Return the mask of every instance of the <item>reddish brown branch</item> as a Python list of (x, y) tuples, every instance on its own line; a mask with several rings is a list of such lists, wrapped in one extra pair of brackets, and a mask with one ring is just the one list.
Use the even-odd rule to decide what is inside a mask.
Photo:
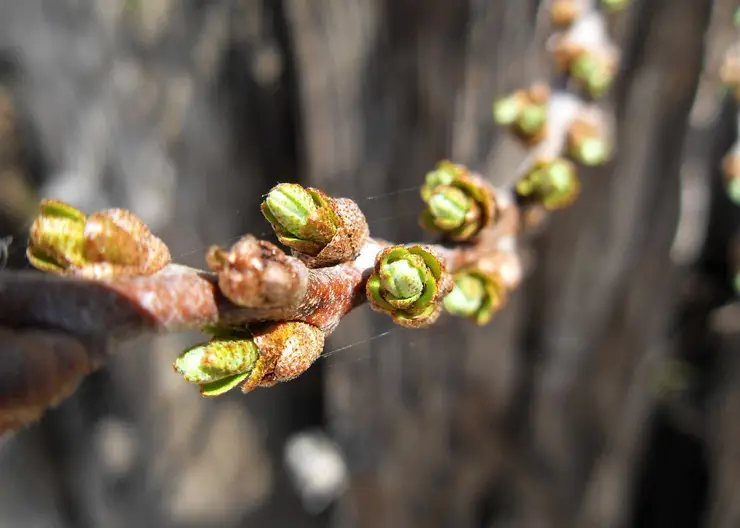
[[(607, 87), (602, 74), (610, 74), (616, 57), (599, 14), (585, 4), (581, 16), (555, 40), (554, 52), (563, 70), (551, 84), (548, 93), (514, 102), (518, 105), (535, 105), (518, 124), (520, 140), (532, 150), (517, 174), (517, 188), (499, 192), (461, 166), (442, 163), (421, 190), (426, 205), (421, 222), (455, 244), (383, 250), (393, 244), (370, 238), (364, 216), (353, 201), (328, 197), (318, 190), (283, 184), (261, 206), (281, 242), (294, 252), (290, 257), (272, 244), (246, 236), (228, 251), (211, 247), (206, 257), (210, 272), (170, 263), (167, 247), (141, 239), (142, 225), (116, 222), (109, 211), (89, 216), (61, 202), (44, 202), (28, 252), (33, 265), (53, 273), (0, 271), (0, 355), (9, 367), (0, 369), (0, 434), (35, 419), (47, 408), (69, 395), (82, 377), (102, 364), (109, 341), (149, 333), (207, 329), (235, 333), (192, 348), (179, 359), (181, 368), (196, 376), (204, 394), (217, 395), (241, 382), (243, 391), (291, 379), (306, 370), (321, 352), (325, 336), (332, 332), (347, 313), (368, 300), (403, 326), (421, 327), (434, 321), (444, 307), (484, 325), (523, 278), (517, 245), (519, 233), (544, 212), (570, 203), (579, 192), (573, 164), (561, 158), (569, 156), (582, 163), (594, 164), (593, 149), (585, 149), (585, 140), (609, 141), (610, 120), (584, 99), (596, 96)], [(208, 370), (220, 369), (218, 353), (233, 354), (248, 368), (211, 378)], [(238, 347), (245, 336), (259, 351), (256, 360)], [(450, 274), (463, 275), (460, 288)], [(379, 253), (389, 260), (375, 262)]]

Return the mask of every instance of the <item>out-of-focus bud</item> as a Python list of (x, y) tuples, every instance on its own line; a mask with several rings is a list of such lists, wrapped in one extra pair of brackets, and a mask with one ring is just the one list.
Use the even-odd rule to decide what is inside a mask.
[(611, 155), (611, 139), (608, 132), (603, 124), (594, 119), (588, 119), (584, 117), (579, 117), (572, 122), (567, 133), (567, 144), (566, 149), (569, 156), (582, 165), (591, 166), (595, 166), (603, 164), (608, 161)]
[(528, 173), (519, 180), (516, 185), (516, 193), (527, 201), (539, 204), (549, 210), (554, 210), (570, 205), (577, 197), (580, 191), (580, 184), (575, 166), (570, 162), (561, 158), (541, 159), (535, 162)]
[(608, 12), (615, 13), (621, 11), (628, 7), (632, 0), (601, 0), (602, 5)]
[(529, 89), (515, 92), (494, 102), (493, 109), (494, 120), (498, 124), (507, 127), (511, 133), (526, 145), (530, 146), (538, 143), (546, 136), (548, 107), (550, 91), (546, 84), (533, 84)]
[(724, 179), (725, 188), (729, 198), (735, 203), (740, 205), (740, 142), (723, 158), (722, 164), (722, 168)]
[(549, 11), (552, 25), (558, 28), (567, 27), (573, 24), (573, 22), (583, 14), (584, 10), (584, 0), (550, 0)]
[(442, 161), (438, 165), (436, 170), (427, 174), (426, 181), (421, 190), (421, 195), (427, 205), (420, 217), (420, 224), (426, 229), (443, 234), (453, 240), (459, 241), (474, 239), (482, 229), (494, 221), (498, 213), (492, 190), (480, 176), (469, 173), (466, 167)]
[(472, 267), (461, 270), (454, 275), (454, 286), (451, 292), (445, 297), (444, 302), (445, 309), (451, 314), (468, 318), (480, 326), (488, 323), (496, 312), (502, 307), (506, 299), (506, 291), (498, 274), (494, 272), (488, 272), (476, 267)]
[(618, 73), (619, 61), (619, 54), (617, 50), (612, 48), (596, 48), (592, 46), (582, 45), (567, 38), (556, 38), (551, 48), (556, 65), (562, 72), (567, 73), (590, 97), (597, 98), (605, 94), (611, 87)]
[(443, 230), (452, 230), (462, 225), (471, 206), (471, 202), (468, 196), (459, 188), (448, 186), (443, 186), (435, 190), (428, 201), (430, 212), (435, 219), (436, 224)]

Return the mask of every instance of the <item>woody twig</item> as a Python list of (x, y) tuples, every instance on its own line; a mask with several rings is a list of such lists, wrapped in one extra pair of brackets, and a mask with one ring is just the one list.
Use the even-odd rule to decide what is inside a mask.
[(523, 278), (518, 242), (532, 210), (544, 215), (574, 202), (580, 187), (576, 166), (605, 163), (612, 151), (611, 120), (593, 102), (610, 88), (617, 71), (618, 55), (605, 30), (605, 11), (625, 2), (592, 2), (573, 0), (570, 19), (562, 17), (564, 0), (551, 2), (552, 23), (557, 30), (547, 45), (555, 66), (552, 79), (496, 101), (493, 116), (531, 151), (508, 189), (494, 188), (485, 177), (461, 165), (444, 160), (427, 174), (420, 191), (424, 204), (419, 223), (441, 237), (438, 244), (396, 244), (372, 238), (360, 208), (352, 200), (332, 198), (319, 190), (286, 183), (277, 185), (266, 196), (261, 210), (289, 254), (273, 244), (247, 235), (230, 248), (211, 247), (206, 254), (207, 271), (172, 263), (169, 249), (131, 212), (117, 208), (88, 215), (59, 200), (44, 200), (33, 224), (27, 254), (32, 265), (45, 272), (0, 272), (0, 353), (16, 359), (10, 383), (0, 371), (0, 431), (15, 429), (38, 418), (46, 408), (69, 395), (82, 377), (104, 363), (109, 341), (149, 333), (196, 329), (211, 334), (211, 340), (190, 347), (175, 359), (174, 368), (185, 380), (199, 386), (203, 396), (216, 396), (239, 385), (244, 392), (299, 377), (321, 354), (325, 339), (351, 310), (366, 303), (403, 327), (420, 328), (433, 325), (444, 311), (481, 325), (489, 322)]

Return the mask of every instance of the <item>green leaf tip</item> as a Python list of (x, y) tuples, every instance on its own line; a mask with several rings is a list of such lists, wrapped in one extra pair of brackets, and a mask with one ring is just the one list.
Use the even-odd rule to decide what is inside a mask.
[(222, 380), (233, 376), (251, 372), (260, 357), (260, 352), (252, 338), (213, 337), (209, 342), (196, 345), (187, 349), (178, 356), (174, 363), (174, 368), (189, 382), (202, 385)]

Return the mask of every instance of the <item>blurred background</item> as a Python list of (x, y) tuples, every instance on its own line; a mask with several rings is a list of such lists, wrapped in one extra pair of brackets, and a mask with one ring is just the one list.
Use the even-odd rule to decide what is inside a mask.
[[(723, 193), (718, 161), (734, 141), (734, 111), (716, 79), (720, 58), (735, 37), (730, 19), (737, 0), (637, 0), (609, 26), (623, 53), (622, 76), (605, 103), (618, 117), (618, 156), (606, 167), (583, 171), (583, 194), (575, 206), (558, 213), (527, 245), (531, 268), (526, 282), (485, 329), (446, 317), (430, 330), (401, 330), (365, 307), (349, 315), (326, 345), (327, 355), (298, 380), (268, 389), (205, 401), (171, 369), (173, 358), (202, 335), (170, 335), (121, 344), (108, 367), (88, 378), (76, 395), (32, 427), (0, 443), (0, 527), (20, 527), (629, 527), (740, 527), (740, 309), (733, 304), (731, 247), (740, 214)], [(424, 239), (416, 223), (421, 178), (439, 160), (448, 157), (482, 172), (496, 184), (509, 184), (524, 154), (491, 121), (493, 99), (548, 75), (535, 0), (0, 0), (0, 229), (11, 269), (28, 267), (23, 251), (30, 219), (41, 196), (60, 198), (88, 211), (121, 206), (135, 211), (168, 243), (176, 261), (202, 267), (207, 244), (228, 245), (246, 231), (271, 240), (269, 226), (259, 213), (260, 198), (276, 182), (297, 181), (359, 201), (376, 236), (401, 241)]]

